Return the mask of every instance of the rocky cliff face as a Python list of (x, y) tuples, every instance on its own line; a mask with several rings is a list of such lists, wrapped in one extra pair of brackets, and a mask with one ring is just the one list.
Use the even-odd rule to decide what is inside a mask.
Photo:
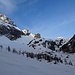
[(4, 35), (10, 39), (11, 40), (15, 40), (20, 37), (22, 37), (20, 36), (25, 34), (17, 27), (13, 21), (6, 16), (4, 14), (0, 13), (0, 35)]
[(17, 25), (9, 18), (5, 15), (1, 13), (0, 14), (0, 20), (5, 23), (15, 26)]
[(63, 45), (60, 49), (61, 50), (64, 52), (73, 53), (75, 53), (75, 33), (74, 35), (67, 43)]

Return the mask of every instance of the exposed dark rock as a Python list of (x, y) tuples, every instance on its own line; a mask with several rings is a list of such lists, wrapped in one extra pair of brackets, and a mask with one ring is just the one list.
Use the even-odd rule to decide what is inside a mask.
[(4, 14), (0, 13), (0, 35), (4, 35), (10, 39), (11, 40), (17, 40), (15, 39), (22, 37), (20, 36), (25, 34), (21, 31), (21, 29), (20, 31), (13, 21), (6, 16)]
[(69, 41), (60, 48), (61, 51), (71, 53), (75, 53), (75, 34)]
[(0, 25), (0, 35), (4, 35), (10, 39), (11, 40), (17, 40), (15, 39), (22, 37), (20, 36), (25, 34), (23, 32), (19, 30), (14, 27), (8, 26)]

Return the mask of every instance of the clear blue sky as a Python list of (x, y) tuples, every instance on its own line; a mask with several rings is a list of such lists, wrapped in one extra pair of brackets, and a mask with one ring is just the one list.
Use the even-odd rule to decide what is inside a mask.
[(75, 0), (0, 0), (0, 12), (4, 13), (5, 14), (14, 21), (19, 28), (22, 29), (28, 28), (32, 33), (39, 33), (43, 36), (41, 37), (50, 38), (54, 38), (62, 36), (65, 37), (70, 37), (74, 35), (75, 33)]

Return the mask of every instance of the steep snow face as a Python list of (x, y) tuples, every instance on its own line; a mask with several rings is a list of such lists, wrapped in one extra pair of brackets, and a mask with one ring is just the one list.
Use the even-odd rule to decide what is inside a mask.
[(47, 63), (44, 61), (40, 62), (36, 60), (28, 58), (27, 58), (24, 56), (15, 54), (8, 52), (3, 49), (0, 49), (0, 75), (75, 75), (75, 67), (67, 65), (60, 64), (59, 66), (59, 64), (55, 65), (56, 64)]

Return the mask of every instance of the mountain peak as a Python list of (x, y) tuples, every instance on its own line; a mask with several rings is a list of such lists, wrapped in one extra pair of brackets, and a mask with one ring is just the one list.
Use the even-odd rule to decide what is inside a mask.
[(14, 22), (4, 14), (0, 12), (0, 20), (4, 23), (10, 24), (11, 25), (16, 26)]

